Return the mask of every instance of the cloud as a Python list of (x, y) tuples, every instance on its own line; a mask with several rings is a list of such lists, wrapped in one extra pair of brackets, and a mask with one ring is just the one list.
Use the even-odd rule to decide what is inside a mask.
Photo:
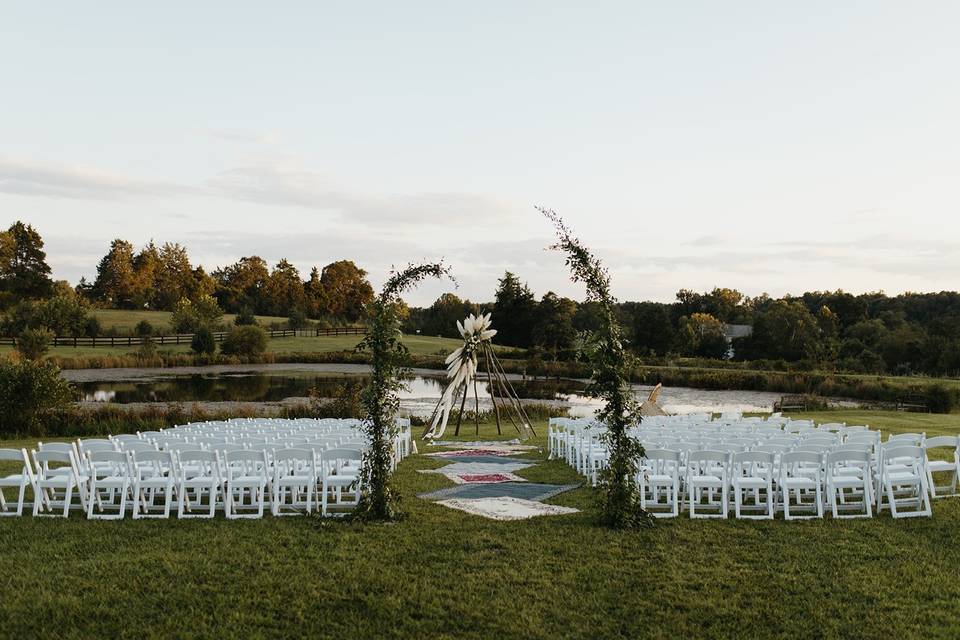
[(172, 182), (139, 179), (82, 166), (68, 166), (20, 160), (0, 156), (0, 192), (18, 195), (43, 196), (58, 198), (113, 200), (140, 198), (151, 198), (196, 193), (196, 189)]
[(508, 219), (511, 211), (502, 203), (485, 195), (454, 192), (433, 192), (385, 195), (360, 193), (336, 185), (323, 173), (281, 164), (249, 164), (224, 171), (198, 185), (144, 179), (82, 166), (70, 166), (0, 157), (0, 192), (19, 195), (111, 201), (141, 198), (166, 198), (178, 196), (215, 197), (272, 206), (295, 207), (334, 214), (346, 222), (405, 224), (475, 225), (479, 219), (487, 224)]
[(219, 174), (206, 182), (206, 186), (214, 193), (223, 197), (263, 204), (300, 207), (333, 213), (351, 221), (456, 224), (473, 224), (482, 219), (486, 221), (507, 219), (509, 212), (508, 208), (491, 197), (475, 194), (451, 192), (379, 195), (357, 193), (337, 187), (323, 174), (313, 171), (273, 164), (258, 164), (234, 168)]

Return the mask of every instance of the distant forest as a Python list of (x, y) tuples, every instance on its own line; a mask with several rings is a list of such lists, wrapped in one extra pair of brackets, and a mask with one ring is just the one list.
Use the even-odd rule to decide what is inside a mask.
[[(891, 297), (881, 293), (812, 292), (775, 299), (765, 294), (751, 298), (734, 289), (716, 288), (709, 292), (678, 291), (675, 302), (623, 302), (618, 306), (630, 349), (640, 356), (762, 361), (765, 365), (868, 373), (956, 375), (960, 372), (960, 293), (907, 293)], [(306, 278), (285, 258), (272, 266), (256, 255), (208, 272), (190, 261), (187, 249), (177, 243), (149, 244), (138, 249), (123, 239), (114, 240), (97, 266), (94, 281), (82, 280), (77, 287), (52, 279), (41, 236), (32, 226), (18, 221), (0, 235), (0, 309), (5, 313), (1, 329), (8, 336), (29, 328), (44, 328), (60, 335), (95, 335), (101, 329), (88, 313), (90, 307), (182, 311), (187, 305), (235, 314), (282, 316), (294, 327), (315, 323), (363, 323), (365, 305), (374, 298), (366, 272), (351, 261), (338, 261), (312, 270)], [(430, 307), (406, 309), (405, 331), (457, 338), (456, 321), (473, 312), (492, 311), (498, 343), (530, 349), (534, 357), (576, 359), (591, 347), (590, 337), (598, 322), (595, 307), (547, 291), (539, 299), (517, 275), (508, 272), (499, 280), (494, 301), (478, 304), (449, 293), (443, 294)], [(751, 325), (753, 334), (731, 341), (727, 337), (726, 325)]]

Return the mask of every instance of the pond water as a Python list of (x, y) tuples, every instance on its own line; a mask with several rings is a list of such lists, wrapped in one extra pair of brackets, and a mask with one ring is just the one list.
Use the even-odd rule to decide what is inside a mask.
[[(286, 399), (308, 397), (312, 390), (321, 397), (337, 396), (346, 384), (364, 384), (367, 379), (362, 367), (358, 370), (345, 369), (345, 365), (312, 365), (291, 370), (276, 367), (254, 369), (239, 367), (197, 368), (186, 373), (167, 370), (139, 370), (118, 375), (121, 370), (65, 372), (79, 391), (82, 401), (102, 403), (197, 402), (279, 402)], [(670, 413), (738, 411), (749, 412), (769, 411), (782, 394), (769, 392), (704, 390), (678, 387), (665, 387), (660, 396), (660, 405)], [(584, 396), (585, 382), (578, 380), (526, 380), (512, 379), (512, 383), (522, 399), (564, 406), (575, 416), (591, 416), (598, 406), (596, 401)], [(408, 388), (400, 394), (402, 409), (414, 415), (429, 416), (443, 391), (443, 373), (418, 370), (408, 382)], [(491, 408), (487, 384), (478, 384), (481, 410)], [(646, 399), (651, 387), (636, 386), (637, 398)]]

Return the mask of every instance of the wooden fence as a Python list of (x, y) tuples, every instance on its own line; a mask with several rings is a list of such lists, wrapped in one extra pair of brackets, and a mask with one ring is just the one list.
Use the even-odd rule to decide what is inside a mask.
[[(57, 347), (129, 347), (142, 345), (146, 338), (141, 336), (68, 337), (61, 336), (53, 337), (52, 346)], [(316, 337), (354, 335), (365, 335), (368, 327), (362, 326), (352, 326), (350, 327), (320, 328), (292, 330), (266, 330), (269, 338), (303, 337)], [(175, 334), (173, 335), (150, 336), (154, 343), (161, 346), (170, 345), (190, 344), (195, 334)], [(0, 345), (16, 345), (16, 338), (9, 337), (0, 337)], [(213, 332), (215, 342), (222, 342), (230, 332)]]

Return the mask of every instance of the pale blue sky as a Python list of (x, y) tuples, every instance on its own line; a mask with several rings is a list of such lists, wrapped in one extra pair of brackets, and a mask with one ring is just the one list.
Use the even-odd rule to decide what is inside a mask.
[[(552, 232), (532, 206), (553, 206), (607, 260), (620, 298), (670, 300), (678, 288), (736, 287), (750, 294), (826, 289), (912, 291), (960, 289), (960, 2), (377, 2), (334, 3), (314, 2), (0, 2), (0, 224), (23, 218), (44, 233), (56, 277), (90, 277), (112, 238), (182, 242), (209, 269), (255, 253), (272, 262), (288, 256), (303, 270), (341, 258), (357, 259), (378, 286), (391, 263), (446, 256), (461, 281), (460, 296), (488, 300), (505, 268), (516, 272), (540, 294), (549, 289), (580, 298), (582, 289), (568, 282), (561, 256), (543, 252)], [(409, 299), (426, 304), (447, 286), (430, 285)]]

